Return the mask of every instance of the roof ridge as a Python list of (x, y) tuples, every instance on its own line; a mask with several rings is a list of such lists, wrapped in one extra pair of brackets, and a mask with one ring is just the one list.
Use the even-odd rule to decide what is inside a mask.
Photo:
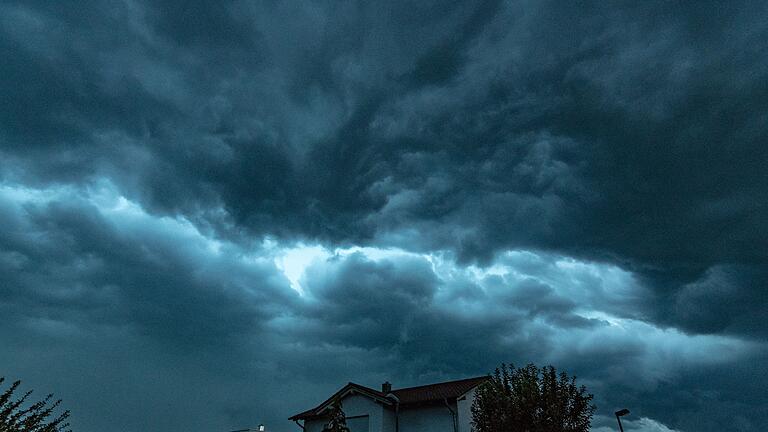
[(295, 415), (289, 418), (289, 420), (297, 419), (307, 414), (314, 413), (333, 401), (337, 397), (341, 395), (347, 388), (355, 389), (366, 393), (370, 393), (370, 396), (374, 398), (378, 398), (386, 400), (386, 395), (379, 391), (363, 385), (349, 381), (342, 387), (325, 400), (314, 407), (301, 413)]
[(409, 390), (438, 385), (457, 383), (459, 382), (477, 380), (488, 378), (488, 375), (479, 376), (475, 377), (439, 382), (415, 386), (399, 388), (391, 390), (394, 392), (404, 390)]
[(378, 393), (383, 393), (373, 388), (360, 384), (350, 381), (349, 380), (348, 385), (351, 385), (359, 387)]

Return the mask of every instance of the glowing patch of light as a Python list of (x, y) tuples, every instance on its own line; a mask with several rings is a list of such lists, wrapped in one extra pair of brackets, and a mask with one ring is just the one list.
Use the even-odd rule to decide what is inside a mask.
[(304, 294), (303, 288), (300, 283), (301, 278), (307, 268), (317, 260), (324, 260), (328, 258), (332, 255), (328, 250), (318, 245), (308, 246), (300, 243), (298, 246), (284, 250), (275, 260), (275, 264), (283, 273), (289, 281), (292, 288), (301, 294)]
[(395, 248), (381, 248), (354, 246), (346, 248), (338, 248), (331, 251), (321, 245), (309, 245), (301, 243), (295, 246), (279, 250), (278, 244), (274, 240), (266, 238), (263, 242), (266, 250), (276, 250), (274, 262), (276, 266), (290, 282), (290, 286), (300, 294), (304, 295), (304, 289), (301, 285), (301, 279), (308, 267), (319, 260), (326, 260), (333, 256), (346, 257), (358, 253), (373, 261), (377, 261), (401, 257), (418, 257), (429, 259), (428, 255), (419, 254)]
[(74, 191), (71, 187), (61, 186), (45, 188), (46, 189), (36, 189), (20, 185), (10, 184), (0, 184), (0, 195), (9, 200), (14, 202), (25, 203), (29, 202), (34, 203), (44, 203), (49, 202), (57, 197), (73, 193)]
[(129, 200), (120, 194), (119, 196), (115, 197), (109, 201), (96, 200), (92, 200), (99, 208), (102, 213), (107, 214), (112, 214), (137, 216), (140, 217), (147, 216), (143, 209), (136, 203)]
[(513, 270), (508, 266), (501, 265), (497, 264), (493, 264), (487, 267), (480, 267), (473, 265), (469, 266), (467, 269), (473, 276), (476, 280), (481, 280), (489, 276), (504, 276), (513, 272)]
[(407, 256), (415, 257), (416, 256), (421, 257), (422, 255), (395, 248), (386, 248), (364, 247), (355, 246), (348, 248), (340, 248), (335, 250), (334, 253), (344, 257), (356, 253), (361, 253), (369, 259), (375, 261), (391, 258)]
[(114, 223), (119, 229), (126, 221), (145, 227), (149, 226), (162, 227), (166, 232), (179, 234), (184, 237), (200, 241), (206, 250), (214, 254), (219, 254), (223, 246), (222, 242), (208, 237), (203, 234), (187, 219), (183, 217), (155, 217), (146, 212), (142, 206), (120, 194), (116, 186), (107, 180), (102, 180), (81, 191), (70, 186), (53, 186), (45, 188), (32, 188), (20, 185), (10, 184), (0, 184), (0, 198), (4, 198), (16, 203), (26, 203), (45, 204), (59, 200), (66, 201), (83, 200), (95, 206), (101, 215)]
[(202, 246), (210, 253), (217, 255), (221, 252), (223, 245), (221, 241), (205, 236), (194, 224), (184, 217), (155, 217), (146, 212), (144, 208), (139, 204), (118, 193), (114, 185), (106, 181), (102, 181), (97, 189), (90, 190), (89, 199), (99, 210), (105, 216), (115, 220), (131, 220), (135, 222), (144, 224), (151, 223), (164, 227), (169, 232), (175, 232), (185, 237), (201, 242)]
[(261, 247), (261, 248), (267, 251), (272, 251), (276, 250), (278, 246), (278, 242), (274, 239), (270, 237), (266, 237), (262, 240)]
[(583, 310), (578, 313), (578, 315), (584, 318), (589, 319), (595, 319), (603, 321), (608, 323), (612, 326), (621, 328), (626, 329), (624, 325), (628, 320), (622, 319), (598, 310)]

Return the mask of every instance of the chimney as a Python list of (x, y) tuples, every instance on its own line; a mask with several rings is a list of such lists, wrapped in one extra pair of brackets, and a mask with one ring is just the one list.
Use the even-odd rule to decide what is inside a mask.
[(385, 395), (391, 392), (392, 388), (392, 384), (387, 381), (382, 384), (382, 390), (381, 390)]

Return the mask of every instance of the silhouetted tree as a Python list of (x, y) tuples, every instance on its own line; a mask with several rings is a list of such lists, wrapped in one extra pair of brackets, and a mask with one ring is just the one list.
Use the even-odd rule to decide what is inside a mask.
[[(64, 422), (69, 416), (69, 411), (65, 411), (57, 416), (54, 416), (54, 412), (60, 404), (61, 400), (52, 401), (53, 395), (49, 394), (43, 400), (32, 403), (26, 403), (32, 391), (28, 391), (18, 398), (13, 396), (20, 385), (20, 381), (16, 381), (0, 395), (0, 432), (64, 432), (70, 424)], [(0, 386), (5, 382), (5, 377), (0, 377)]]
[(472, 409), (474, 432), (589, 432), (592, 417), (596, 407), (591, 404), (594, 395), (588, 394), (585, 387), (576, 385), (576, 377), (569, 377), (564, 371), (558, 375), (556, 369), (551, 366), (539, 368), (532, 364), (520, 369), (502, 364), (488, 380), (478, 387)]
[(324, 431), (331, 432), (350, 432), (350, 431), (346, 424), (346, 417), (342, 407), (341, 401), (337, 398), (333, 403), (331, 407), (330, 414), (330, 420), (328, 424), (324, 427)]

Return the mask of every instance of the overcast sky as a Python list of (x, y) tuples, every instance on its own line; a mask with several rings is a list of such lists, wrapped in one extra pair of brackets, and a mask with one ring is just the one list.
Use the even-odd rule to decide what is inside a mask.
[(64, 399), (75, 432), (124, 431), (223, 432), (264, 423), (275, 432), (300, 431), (287, 417), (315, 405), (350, 380), (377, 388), (385, 379), (399, 387), (486, 374), (501, 363), (552, 365), (580, 377), (598, 403), (595, 431), (614, 431), (613, 410), (629, 407), (628, 431), (763, 431), (768, 426), (768, 7), (765, 2), (569, 2), (555, 1), (389, 2), (24, 1), (0, 2), (0, 375)]

